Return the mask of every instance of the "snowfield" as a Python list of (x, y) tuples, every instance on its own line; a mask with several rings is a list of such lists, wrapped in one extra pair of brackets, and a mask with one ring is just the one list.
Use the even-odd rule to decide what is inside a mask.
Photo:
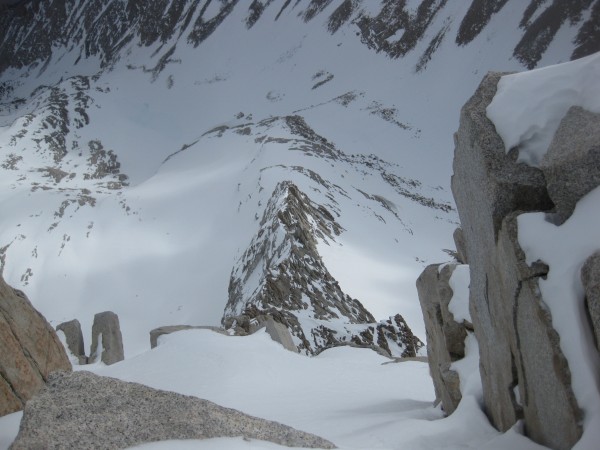
[[(0, 81), (17, 80), (12, 97), (29, 99), (24, 105), (0, 104), (0, 269), (9, 285), (22, 290), (53, 326), (77, 317), (88, 349), (94, 314), (109, 309), (119, 315), (127, 359), (109, 367), (99, 363), (74, 368), (194, 396), (322, 436), (343, 449), (477, 450), (544, 450), (523, 436), (520, 422), (504, 434), (492, 428), (483, 411), (477, 343), (472, 333), (467, 337), (465, 358), (452, 366), (460, 375), (463, 399), (450, 418), (434, 405), (435, 395), (427, 363), (417, 360), (395, 362), (367, 349), (339, 347), (310, 358), (287, 351), (262, 331), (247, 337), (226, 336), (206, 330), (187, 330), (160, 337), (157, 348), (149, 350), (149, 330), (166, 324), (219, 325), (227, 301), (230, 276), (259, 229), (261, 217), (278, 182), (290, 180), (315, 203), (324, 207), (344, 229), (338, 237), (317, 243), (324, 262), (345, 293), (360, 300), (378, 321), (400, 312), (417, 337), (425, 341), (425, 330), (414, 281), (426, 265), (450, 260), (446, 249), (453, 249), (452, 233), (459, 223), (450, 192), (451, 163), (460, 110), (487, 71), (524, 71), (523, 65), (510, 55), (523, 33), (514, 17), (521, 17), (529, 2), (511, 2), (491, 19), (479, 37), (463, 47), (445, 38), (425, 67), (419, 68), (421, 57), (438, 31), (455, 36), (460, 23), (443, 17), (463, 17), (471, 2), (448, 1), (415, 49), (399, 60), (365, 47), (353, 28), (343, 27), (332, 35), (327, 30), (326, 13), (305, 24), (291, 8), (274, 21), (279, 8), (267, 8), (261, 20), (271, 24), (247, 29), (245, 9), (237, 8), (199, 48), (179, 42), (162, 71), (152, 72), (160, 46), (129, 43), (114, 66), (101, 72), (94, 57), (74, 65), (75, 57), (66, 47), (58, 49), (44, 72), (27, 77), (27, 68), (6, 70)], [(583, 312), (579, 270), (585, 257), (600, 245), (600, 195), (598, 188), (583, 199), (570, 220), (558, 227), (546, 221), (543, 213), (520, 216), (520, 241), (530, 262), (542, 258), (552, 269), (542, 286), (573, 373), (573, 389), (586, 412), (584, 436), (577, 450), (593, 450), (600, 441), (599, 366), (591, 335), (578, 332)], [(576, 103), (600, 113), (600, 55), (559, 66), (549, 66), (569, 59), (577, 24), (567, 22), (540, 62), (540, 70), (504, 77), (488, 113), (509, 149), (522, 145), (521, 160), (537, 165), (567, 107)], [(201, 441), (172, 441), (140, 445), (140, 449), (279, 449), (278, 445), (236, 437)], [(450, 306), (457, 318), (468, 319), (468, 267), (460, 266), (450, 281), (456, 294)], [(7, 449), (17, 433), (21, 412), (0, 418), (0, 450)], [(42, 138), (61, 126), (67, 129), (62, 157)], [(301, 138), (285, 118), (300, 116), (311, 132)], [(219, 13), (214, 1), (205, 16)], [(325, 141), (330, 153), (314, 151)], [(330, 2), (328, 12), (341, 2)]]
[[(532, 443), (514, 430), (503, 435), (491, 427), (481, 410), (477, 393), (465, 397), (454, 414), (444, 420), (441, 409), (433, 407), (434, 394), (427, 363), (415, 361), (394, 362), (370, 350), (345, 347), (328, 350), (315, 357), (307, 357), (287, 351), (262, 331), (247, 337), (226, 336), (206, 330), (188, 330), (160, 337), (156, 348), (111, 366), (102, 365), (80, 366), (77, 370), (91, 370), (98, 374), (141, 383), (149, 386), (204, 398), (223, 406), (234, 408), (255, 416), (280, 422), (328, 439), (342, 449), (400, 449), (423, 450), (441, 449), (536, 450), (545, 448)], [(270, 443), (229, 438), (206, 440), (151, 443), (136, 447), (146, 449), (263, 449), (286, 448)], [(18, 413), (0, 419), (0, 443), (6, 445), (16, 433)]]

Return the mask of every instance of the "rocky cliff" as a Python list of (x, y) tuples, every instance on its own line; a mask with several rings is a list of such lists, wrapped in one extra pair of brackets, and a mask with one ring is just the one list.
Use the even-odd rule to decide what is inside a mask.
[[(474, 331), (478, 341), (484, 409), (493, 425), (503, 432), (523, 420), (525, 434), (535, 441), (554, 449), (571, 449), (582, 435), (585, 418), (581, 397), (574, 395), (573, 370), (586, 370), (571, 364), (565, 353), (566, 342), (572, 339), (565, 331), (559, 332), (558, 322), (567, 318), (553, 316), (548, 292), (541, 289), (541, 284), (554, 269), (543, 260), (528, 260), (520, 234), (519, 221), (525, 212), (543, 211), (547, 220), (558, 226), (570, 218), (579, 200), (599, 185), (600, 166), (597, 161), (600, 124), (599, 116), (576, 106), (569, 109), (563, 118), (539, 167), (517, 162), (518, 148), (508, 151), (486, 111), (496, 93), (501, 74), (489, 73), (462, 110), (459, 129), (455, 136), (454, 174), (452, 178), (452, 187), (461, 223), (465, 255), (470, 267), (470, 309)], [(464, 338), (449, 338), (452, 328), (464, 333), (440, 305), (439, 292), (448, 289), (447, 282), (438, 278), (436, 266), (430, 266), (417, 282), (424, 312), (437, 309), (437, 318), (425, 315), (431, 367), (433, 379), (446, 411), (451, 413), (460, 399), (460, 392), (450, 383), (449, 358), (460, 359), (463, 355), (442, 345), (450, 341), (460, 346)], [(581, 274), (588, 297), (587, 318), (574, 323), (568, 333), (592, 333), (597, 327), (594, 287), (599, 281), (592, 275), (595, 257), (590, 257)], [(579, 283), (565, 275), (561, 283)], [(588, 354), (587, 358), (595, 361), (598, 355)], [(593, 244), (587, 252), (594, 252)]]

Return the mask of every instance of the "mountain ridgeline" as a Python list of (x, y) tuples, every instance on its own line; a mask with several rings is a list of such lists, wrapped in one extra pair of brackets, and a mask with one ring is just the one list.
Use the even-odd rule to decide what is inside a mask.
[[(448, 0), (422, 0), (413, 11), (408, 5), (416, 3), (405, 0), (384, 0), (372, 11), (375, 2), (363, 0), (305, 0), (254, 0), (250, 2), (235, 0), (101, 0), (91, 3), (74, 0), (23, 0), (14, 4), (0, 6), (0, 29), (4, 30), (0, 43), (0, 73), (9, 68), (35, 67), (40, 71), (44, 71), (53, 57), (68, 51), (78, 53), (75, 64), (83, 59), (98, 58), (102, 67), (108, 67), (121, 57), (129, 43), (136, 42), (143, 46), (161, 45), (155, 56), (156, 65), (145, 69), (154, 73), (160, 72), (169, 61), (176, 45), (185, 42), (196, 47), (202, 44), (235, 9), (245, 9), (245, 27), (268, 26), (262, 19), (266, 10), (277, 10), (275, 21), (285, 12), (293, 10), (300, 21), (308, 22), (323, 14), (327, 14), (328, 31), (333, 35), (345, 27), (358, 26), (361, 43), (378, 52), (383, 52), (391, 58), (401, 58), (413, 49), (424, 38), (436, 15), (444, 15)], [(599, 32), (596, 24), (600, 15), (600, 2), (592, 0), (550, 1), (531, 0), (519, 22), (523, 35), (512, 54), (528, 68), (534, 68), (552, 42), (564, 22), (581, 23), (575, 39), (572, 59), (598, 52)], [(464, 17), (447, 17), (446, 22), (460, 19), (460, 26), (456, 35), (447, 35), (448, 27), (438, 30), (423, 54), (417, 69), (421, 70), (432, 57), (443, 39), (452, 39), (459, 47), (469, 44), (482, 32), (492, 17), (515, 2), (507, 0), (472, 0)], [(217, 14), (206, 14), (212, 3), (216, 4)], [(592, 11), (585, 21), (583, 15), (588, 9)], [(362, 8), (368, 5), (370, 12)], [(333, 10), (332, 2), (338, 4)]]
[[(453, 116), (481, 76), (480, 71), (531, 68), (597, 52), (600, 0), (535, 0), (455, 1), (443, 0), (97, 0), (23, 0), (0, 5), (0, 176), (5, 184), (0, 193), (0, 271), (11, 285), (23, 289), (52, 324), (89, 316), (89, 310), (115, 311), (120, 317), (125, 348), (137, 353), (147, 346), (147, 332), (162, 326), (220, 322), (230, 333), (247, 334), (274, 321), (288, 330), (294, 350), (311, 356), (338, 344), (365, 346), (394, 357), (418, 356), (424, 331), (413, 282), (426, 263), (442, 258), (458, 219), (448, 188)], [(83, 332), (89, 336), (91, 323), (82, 322)], [(443, 86), (457, 82), (451, 93)], [(153, 314), (140, 316), (141, 307)]]

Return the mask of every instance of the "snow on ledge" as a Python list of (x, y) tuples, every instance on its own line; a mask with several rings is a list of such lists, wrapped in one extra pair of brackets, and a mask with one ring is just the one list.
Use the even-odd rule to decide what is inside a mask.
[(524, 162), (532, 166), (538, 167), (551, 142), (560, 122), (571, 106), (579, 106), (591, 112), (600, 113), (600, 52), (571, 62), (546, 67), (530, 71), (503, 76), (499, 81), (497, 92), (487, 109), (487, 117), (494, 123), (497, 132), (503, 140), (507, 152), (515, 147), (519, 147), (518, 162)]
[(546, 214), (541, 212), (521, 214), (518, 218), (519, 242), (526, 255), (528, 265), (540, 259), (549, 265), (548, 279), (538, 281), (544, 301), (551, 313), (553, 326), (560, 336), (560, 346), (568, 361), (572, 377), (572, 387), (578, 403), (584, 412), (584, 434), (573, 450), (583, 450), (597, 448), (600, 437), (600, 358), (595, 346), (591, 330), (587, 323), (584, 301), (584, 290), (581, 280), (580, 270), (587, 258), (600, 248), (600, 186), (582, 198), (578, 203), (572, 216), (562, 225), (557, 226), (546, 220)]

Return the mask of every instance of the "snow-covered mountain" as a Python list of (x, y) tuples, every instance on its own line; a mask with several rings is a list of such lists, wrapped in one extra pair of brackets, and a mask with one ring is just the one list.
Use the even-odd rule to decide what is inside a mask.
[[(417, 336), (425, 338), (414, 282), (424, 265), (447, 258), (457, 218), (449, 190), (453, 141), (459, 110), (487, 70), (518, 70), (564, 61), (596, 50), (600, 1), (466, 1), (272, 0), (56, 1), (22, 1), (0, 9), (0, 205), (0, 265), (7, 282), (24, 290), (52, 324), (78, 317), (88, 337), (94, 312), (112, 310), (119, 314), (128, 356), (148, 348), (148, 331), (158, 326), (183, 323), (216, 325), (258, 303), (255, 295), (277, 275), (279, 257), (286, 259), (291, 282), (312, 267), (318, 274), (305, 279), (325, 282), (304, 284), (296, 308), (333, 290), (349, 302), (326, 313), (302, 307), (306, 320), (341, 321), (338, 331), (358, 322), (372, 323), (400, 313)], [(312, 259), (304, 259), (305, 244), (290, 244), (289, 225), (281, 216), (291, 200), (300, 198), (309, 211), (291, 218), (307, 222), (310, 242)], [(313, 347), (321, 337), (308, 339), (305, 350)], [(364, 312), (339, 313), (363, 305)]]

